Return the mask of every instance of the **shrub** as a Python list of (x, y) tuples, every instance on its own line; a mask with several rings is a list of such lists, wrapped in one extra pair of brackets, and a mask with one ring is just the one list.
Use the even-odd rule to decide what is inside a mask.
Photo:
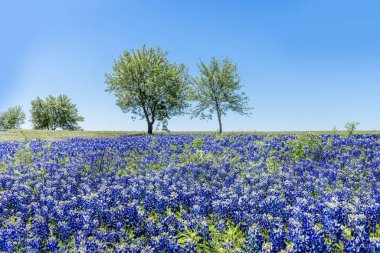
[(314, 134), (309, 134), (305, 135), (301, 135), (292, 140), (288, 140), (287, 144), (292, 152), (293, 157), (296, 162), (297, 162), (301, 159), (313, 159), (320, 160), (321, 153), (322, 149), (322, 144), (321, 140), (319, 136)]
[(200, 136), (200, 137), (195, 138), (193, 141), (193, 145), (195, 149), (198, 149), (203, 145), (204, 141), (203, 137)]

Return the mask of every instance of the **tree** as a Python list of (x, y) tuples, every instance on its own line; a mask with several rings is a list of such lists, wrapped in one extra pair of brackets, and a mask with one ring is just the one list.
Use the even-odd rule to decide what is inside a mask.
[(0, 114), (0, 129), (8, 130), (9, 129), (18, 129), (24, 122), (26, 117), (24, 112), (21, 107), (22, 106), (16, 106), (8, 109), (7, 111)]
[(228, 58), (224, 58), (222, 61), (212, 58), (209, 65), (207, 65), (201, 60), (198, 66), (200, 73), (200, 77), (194, 78), (190, 93), (190, 100), (197, 103), (192, 112), (192, 117), (199, 117), (202, 119), (212, 119), (212, 115), (216, 112), (219, 124), (219, 133), (222, 133), (222, 124), (221, 117), (225, 115), (229, 110), (242, 115), (247, 115), (252, 108), (248, 107), (248, 98), (244, 92), (239, 92), (242, 87), (240, 84), (240, 78), (237, 71), (237, 66)]
[(353, 121), (352, 122), (348, 122), (345, 124), (345, 128), (347, 132), (348, 135), (352, 135), (357, 128), (360, 123), (361, 122), (357, 122)]
[(174, 116), (183, 114), (188, 105), (187, 103), (188, 77), (187, 70), (183, 64), (177, 65), (169, 62), (167, 58), (167, 52), (158, 47), (154, 48), (148, 48), (144, 45), (142, 49), (132, 50), (131, 52), (125, 51), (118, 61), (116, 61), (113, 67), (113, 73), (106, 74), (106, 84), (108, 84), (106, 91), (114, 93), (117, 99), (117, 104), (125, 114), (129, 112), (135, 115), (139, 116), (147, 121), (148, 134), (152, 134), (154, 122), (159, 122), (163, 124), (165, 128), (169, 119)]
[(84, 117), (78, 115), (78, 111), (75, 104), (71, 103), (70, 99), (64, 95), (60, 95), (56, 98), (50, 95), (44, 100), (38, 97), (31, 102), (32, 107), (31, 112), (32, 119), (31, 119), (34, 129), (42, 129), (55, 130), (60, 127), (63, 130), (82, 130), (78, 123), (84, 121)]

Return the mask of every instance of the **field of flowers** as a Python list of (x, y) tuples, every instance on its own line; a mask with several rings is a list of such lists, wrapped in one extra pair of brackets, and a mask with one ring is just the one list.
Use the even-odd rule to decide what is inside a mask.
[(228, 136), (172, 135), (130, 136), (107, 139), (94, 139), (74, 138), (60, 141), (0, 142), (0, 250), (4, 252), (352, 252), (380, 252), (380, 137), (376, 135), (362, 135), (346, 137), (329, 135), (298, 137), (289, 135), (279, 136), (232, 135)]

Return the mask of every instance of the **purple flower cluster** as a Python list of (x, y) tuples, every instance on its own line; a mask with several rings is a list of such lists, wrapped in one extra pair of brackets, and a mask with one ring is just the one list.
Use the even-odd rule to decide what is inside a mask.
[[(345, 137), (326, 135), (321, 137), (323, 147), (317, 159), (310, 158), (297, 160), (292, 158), (292, 149), (286, 144), (295, 136), (263, 136), (245, 135), (220, 137), (188, 135), (162, 135), (153, 137), (139, 136), (129, 136), (110, 139), (85, 139), (77, 138), (54, 142), (33, 141), (29, 142), (0, 142), (0, 251), (5, 252), (197, 252), (201, 249), (216, 247), (216, 242), (222, 240), (221, 252), (380, 252), (380, 137), (369, 135)], [(231, 226), (238, 228), (243, 233), (244, 245), (238, 247), (229, 231)]]

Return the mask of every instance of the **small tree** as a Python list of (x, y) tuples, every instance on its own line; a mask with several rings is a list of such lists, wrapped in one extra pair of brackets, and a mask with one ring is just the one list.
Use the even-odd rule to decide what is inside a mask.
[(153, 130), (153, 126), (155, 122), (162, 122), (165, 129), (168, 121), (171, 117), (182, 114), (186, 107), (188, 76), (184, 64), (178, 65), (169, 62), (167, 58), (167, 53), (159, 48), (148, 48), (144, 45), (141, 49), (133, 50), (130, 52), (125, 51), (118, 61), (116, 61), (113, 67), (113, 73), (106, 75), (106, 82), (108, 85), (106, 91), (114, 93), (117, 99), (117, 104), (125, 113), (130, 112), (141, 117), (146, 119), (148, 130), (148, 134), (152, 134)]
[(31, 102), (32, 107), (31, 112), (32, 119), (31, 119), (34, 129), (42, 129), (55, 130), (60, 127), (63, 130), (82, 130), (78, 123), (84, 121), (84, 117), (78, 115), (78, 111), (75, 104), (71, 103), (70, 99), (64, 95), (60, 95), (56, 98), (50, 95), (44, 100), (38, 97)]
[(16, 106), (8, 109), (7, 111), (0, 114), (0, 129), (8, 130), (9, 129), (18, 129), (24, 122), (26, 117), (24, 112), (21, 107), (22, 106)]
[(192, 117), (199, 117), (202, 119), (212, 119), (212, 115), (216, 112), (219, 124), (219, 133), (222, 133), (222, 124), (221, 117), (227, 113), (230, 110), (239, 114), (244, 115), (249, 114), (249, 112), (252, 108), (248, 107), (248, 98), (244, 92), (239, 92), (242, 86), (240, 84), (240, 78), (238, 74), (237, 67), (230, 59), (224, 58), (222, 61), (212, 58), (209, 65), (207, 65), (201, 60), (199, 65), (200, 77), (194, 78), (193, 84), (190, 93), (190, 100), (198, 103), (192, 111)]
[(352, 135), (357, 128), (360, 123), (361, 122), (357, 122), (353, 121), (352, 122), (348, 122), (345, 124), (345, 128), (347, 132), (348, 135)]

